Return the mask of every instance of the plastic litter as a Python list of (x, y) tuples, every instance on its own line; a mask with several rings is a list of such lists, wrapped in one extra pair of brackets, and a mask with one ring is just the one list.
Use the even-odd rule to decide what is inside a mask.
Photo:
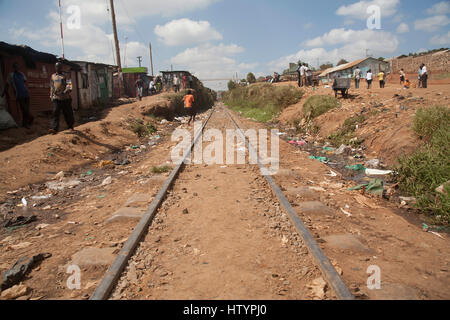
[(373, 194), (378, 195), (382, 195), (384, 190), (384, 181), (383, 181), (379, 179), (373, 179), (367, 184), (362, 184), (348, 189), (349, 191), (362, 190), (364, 187), (366, 191), (367, 191)]
[(367, 169), (362, 165), (360, 164), (355, 164), (357, 165), (347, 166), (346, 165), (346, 169), (347, 169), (355, 171), (363, 171)]
[(289, 141), (289, 143), (295, 145), (302, 146), (307, 144), (306, 141), (300, 140), (301, 141), (297, 141), (291, 140), (293, 141)]
[(365, 165), (367, 168), (371, 168), (375, 169), (379, 167), (380, 164), (380, 160), (376, 159), (372, 159), (368, 161), (365, 164)]
[(341, 208), (341, 210), (346, 216), (351, 217), (352, 215), (352, 214)]
[(112, 182), (112, 177), (110, 176), (105, 179), (104, 180), (101, 185), (102, 186), (110, 185)]
[(310, 159), (315, 160), (321, 161), (320, 162), (325, 164), (329, 162), (329, 159), (325, 157), (310, 156)]
[(388, 175), (394, 172), (390, 170), (386, 170), (370, 169), (366, 169), (365, 171), (366, 175), (384, 175)]
[(28, 202), (27, 202), (26, 198), (22, 198), (21, 203), (22, 201), (22, 203), (25, 208), (28, 206)]
[(329, 147), (323, 147), (323, 150), (326, 151), (335, 151), (335, 148)]
[(43, 196), (32, 196), (31, 199), (35, 201), (39, 201), (46, 200), (50, 199), (52, 196), (53, 195), (45, 195)]

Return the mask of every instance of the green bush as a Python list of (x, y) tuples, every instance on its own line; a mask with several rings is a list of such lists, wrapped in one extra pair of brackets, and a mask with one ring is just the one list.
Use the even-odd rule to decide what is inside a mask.
[(313, 119), (327, 112), (332, 109), (336, 108), (340, 106), (339, 100), (334, 97), (325, 95), (315, 95), (308, 98), (304, 104), (303, 108), (304, 116), (307, 120)]
[(334, 133), (329, 136), (328, 138), (333, 145), (338, 146), (342, 144), (357, 146), (361, 145), (364, 141), (364, 139), (358, 139), (355, 141), (353, 140), (355, 137), (356, 126), (362, 123), (366, 120), (366, 116), (362, 115), (357, 115), (359, 116), (354, 116), (345, 120), (344, 124)]
[(414, 120), (414, 129), (419, 136), (427, 139), (427, 143), (410, 156), (404, 156), (399, 159), (399, 162), (395, 169), (397, 178), (401, 191), (417, 198), (417, 208), (431, 216), (436, 223), (449, 224), (450, 220), (450, 188), (446, 184), (444, 194), (436, 192), (436, 188), (444, 184), (450, 180), (450, 130), (449, 109), (444, 107), (433, 107), (418, 110)]
[(238, 87), (225, 93), (223, 97), (223, 100), (225, 104), (233, 108), (233, 110), (241, 112), (243, 116), (254, 119), (261, 122), (267, 122), (271, 120), (285, 108), (300, 101), (303, 95), (303, 92), (292, 86), (276, 86), (269, 84), (253, 84), (253, 85), (242, 87)]
[(130, 130), (136, 134), (139, 138), (143, 138), (148, 136), (156, 132), (157, 132), (157, 128), (151, 123), (149, 122), (146, 124), (144, 124), (144, 121), (138, 119), (134, 119), (130, 125)]
[(417, 110), (416, 115), (414, 119), (413, 130), (422, 138), (429, 140), (432, 138), (434, 132), (443, 126), (448, 126), (450, 122), (450, 108), (441, 106), (430, 108), (421, 108)]

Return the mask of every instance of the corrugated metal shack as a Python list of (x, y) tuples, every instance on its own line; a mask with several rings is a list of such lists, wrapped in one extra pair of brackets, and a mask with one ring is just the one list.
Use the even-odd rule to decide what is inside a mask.
[(327, 69), (320, 74), (319, 76), (322, 82), (327, 83), (332, 81), (336, 78), (352, 78), (355, 68), (359, 67), (362, 72), (363, 78), (370, 68), (374, 74), (380, 73), (380, 69), (386, 73), (390, 73), (390, 63), (383, 61), (370, 57), (369, 57), (335, 67)]
[(96, 104), (105, 103), (112, 100), (114, 92), (113, 75), (117, 68), (114, 66), (104, 64), (79, 61), (74, 61), (74, 63), (80, 66), (80, 71), (77, 78), (78, 85), (78, 95), (80, 102), (79, 106), (83, 108), (88, 108)]
[[(5, 84), (9, 73), (13, 72), (13, 64), (17, 63), (21, 72), (27, 77), (27, 85), (30, 95), (30, 109), (31, 113), (44, 112), (53, 110), (50, 98), (50, 77), (55, 71), (55, 64), (58, 60), (63, 63), (63, 69), (68, 79), (72, 80), (73, 89), (72, 96), (74, 108), (78, 106), (77, 86), (77, 73), (80, 69), (78, 65), (72, 63), (66, 60), (59, 60), (55, 55), (37, 51), (27, 46), (12, 45), (4, 42), (0, 42), (0, 74)], [(16, 102), (15, 95), (11, 87), (7, 93), (7, 99), (8, 110), (15, 120), (20, 122), (21, 116), (20, 108)]]
[(124, 92), (126, 96), (133, 98), (137, 98), (136, 82), (140, 76), (146, 83), (144, 87), (144, 96), (147, 95), (148, 88), (150, 81), (150, 77), (146, 74), (148, 74), (148, 68), (144, 67), (136, 67), (132, 68), (123, 68), (122, 70), (123, 78)]

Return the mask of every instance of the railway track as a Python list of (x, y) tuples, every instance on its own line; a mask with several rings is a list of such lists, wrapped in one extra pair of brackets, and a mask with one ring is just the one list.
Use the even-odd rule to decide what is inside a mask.
[[(238, 133), (250, 152), (256, 155), (256, 150), (247, 138), (246, 138), (238, 120), (235, 119), (225, 107), (214, 107), (202, 127), (201, 132), (197, 133), (189, 149), (184, 154), (181, 160), (173, 170), (165, 182), (143, 217), (119, 253), (114, 263), (110, 266), (102, 280), (90, 299), (93, 300), (106, 300), (110, 297), (140, 243), (144, 239), (158, 212), (167, 197), (168, 193), (177, 183), (177, 180), (184, 167), (184, 159), (190, 157), (194, 148), (202, 136), (202, 132), (204, 131), (214, 114), (223, 113)], [(281, 190), (270, 175), (263, 175), (268, 185), (271, 189), (271, 193), (275, 195), (280, 205), (281, 210), (286, 213), (291, 225), (301, 238), (301, 240), (313, 259), (314, 265), (318, 267), (323, 277), (332, 289), (337, 299), (344, 300), (353, 300), (353, 296), (333, 266), (296, 213), (289, 202), (283, 194)], [(258, 165), (262, 172), (268, 172), (258, 157)]]

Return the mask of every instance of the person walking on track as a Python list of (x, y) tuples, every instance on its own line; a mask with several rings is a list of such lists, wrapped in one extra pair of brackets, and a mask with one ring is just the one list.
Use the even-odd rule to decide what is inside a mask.
[(360, 82), (361, 76), (361, 71), (359, 67), (357, 67), (354, 72), (355, 86), (356, 89), (359, 89)]
[(63, 73), (62, 69), (62, 65), (59, 61), (55, 66), (57, 72), (52, 75), (50, 83), (50, 97), (52, 101), (53, 105), (53, 110), (51, 124), (50, 134), (55, 134), (58, 132), (59, 128), (60, 113), (62, 112), (66, 123), (69, 129), (74, 130), (74, 116), (72, 108), (72, 102), (70, 94), (72, 89)]
[(7, 80), (6, 85), (4, 89), (3, 95), (7, 92), (10, 85), (14, 90), (16, 101), (20, 108), (22, 115), (22, 125), (26, 128), (30, 128), (33, 122), (34, 118), (30, 112), (30, 97), (29, 92), (26, 86), (27, 79), (25, 75), (19, 71), (18, 63), (13, 63), (13, 72), (9, 74)]
[(137, 89), (137, 92), (138, 100), (141, 101), (143, 96), (144, 82), (142, 78), (140, 77), (139, 77), (135, 84)]
[(184, 106), (186, 111), (190, 118), (188, 122), (188, 124), (189, 126), (192, 120), (194, 124), (195, 123), (196, 111), (194, 105), (195, 99), (193, 95), (191, 90), (188, 90), (186, 95), (184, 98)]

